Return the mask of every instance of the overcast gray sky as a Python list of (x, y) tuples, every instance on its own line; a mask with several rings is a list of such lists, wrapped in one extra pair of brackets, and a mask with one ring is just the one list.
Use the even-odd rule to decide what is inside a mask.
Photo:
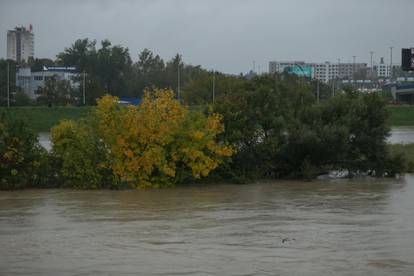
[(112, 42), (129, 48), (132, 59), (137, 60), (138, 52), (147, 47), (167, 60), (177, 52), (183, 55), (185, 62), (229, 73), (247, 72), (256, 60), (256, 68), (267, 72), (269, 60), (301, 60), (318, 62), (323, 61), (351, 61), (353, 55), (357, 56), (357, 61), (369, 62), (371, 50), (375, 52), (374, 59), (384, 56), (389, 61), (389, 46), (395, 46), (395, 63), (400, 62), (400, 48), (414, 46), (414, 23), (413, 18), (414, 0), (239, 0), (70, 0), (0, 0), (0, 57), (6, 57), (6, 32), (18, 25), (33, 25), (35, 36), (35, 56), (52, 58), (79, 38), (89, 38), (99, 40), (107, 38)]

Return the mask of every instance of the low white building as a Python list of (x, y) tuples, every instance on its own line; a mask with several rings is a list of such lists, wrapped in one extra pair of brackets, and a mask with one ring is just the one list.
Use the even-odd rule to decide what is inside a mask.
[(79, 77), (79, 73), (77, 72), (75, 67), (45, 67), (43, 71), (35, 72), (31, 72), (31, 68), (19, 68), (16, 73), (16, 86), (20, 87), (24, 93), (32, 99), (36, 99), (40, 94), (40, 89), (44, 87), (47, 80), (54, 77), (58, 80), (68, 80), (73, 88), (79, 88), (79, 83), (75, 79)]

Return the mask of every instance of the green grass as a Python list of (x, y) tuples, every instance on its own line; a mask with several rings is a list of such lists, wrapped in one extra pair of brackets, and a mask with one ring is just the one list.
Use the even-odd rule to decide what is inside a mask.
[(393, 126), (414, 126), (414, 106), (390, 106), (386, 108), (390, 111), (390, 125)]
[[(20, 119), (26, 120), (32, 129), (37, 132), (49, 132), (51, 127), (57, 124), (61, 119), (71, 119), (75, 120), (86, 116), (94, 107), (51, 107), (53, 108), (45, 107), (13, 107), (9, 109), (0, 106), (0, 112), (5, 111), (10, 112), (14, 116)], [(386, 108), (390, 111), (390, 126), (414, 126), (414, 106), (390, 106)]]
[(29, 125), (35, 132), (49, 132), (51, 128), (57, 124), (64, 119), (70, 119), (75, 120), (86, 116), (93, 108), (93, 107), (30, 107), (13, 107), (9, 108), (0, 107), (0, 113), (4, 111), (9, 112), (12, 116), (16, 118), (25, 120)]

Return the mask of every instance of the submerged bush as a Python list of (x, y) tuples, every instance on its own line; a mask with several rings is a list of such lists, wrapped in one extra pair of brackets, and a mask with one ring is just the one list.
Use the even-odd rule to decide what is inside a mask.
[(313, 88), (298, 81), (280, 80), (269, 75), (264, 75), (245, 82), (245, 86), (236, 91), (231, 91), (218, 97), (214, 109), (224, 116), (226, 131), (221, 137), (236, 147), (237, 153), (232, 157), (233, 162), (220, 173), (228, 179), (283, 178), (296, 178), (311, 179), (330, 170), (348, 170), (352, 172), (368, 172), (376, 176), (391, 175), (405, 171), (404, 159), (388, 151), (386, 141), (390, 130), (387, 123), (388, 115), (384, 99), (376, 94), (364, 94), (349, 90), (317, 102)]
[(91, 119), (86, 120), (81, 120), (77, 122), (71, 121), (63, 121), (52, 129), (51, 136), (53, 144), (53, 154), (57, 163), (59, 179), (65, 187), (92, 189), (103, 188), (110, 188), (114, 184), (115, 180), (108, 166), (109, 157), (104, 144), (98, 135), (95, 122)]
[(0, 189), (4, 190), (11, 189), (18, 189), (30, 187), (39, 187), (45, 185), (48, 181), (50, 173), (48, 163), (48, 153), (38, 144), (37, 135), (30, 130), (24, 121), (13, 119), (10, 114), (2, 113), (0, 117)]
[(140, 105), (124, 107), (119, 105), (116, 97), (106, 96), (99, 100), (96, 110), (88, 120), (75, 122), (71, 121), (62, 122), (52, 130), (53, 153), (61, 163), (59, 173), (67, 186), (81, 188), (101, 188), (106, 187), (119, 188), (126, 185), (130, 187), (167, 187), (193, 179), (199, 179), (205, 177), (232, 155), (233, 151), (230, 147), (216, 141), (216, 136), (224, 131), (221, 115), (211, 114), (207, 116), (200, 112), (191, 112), (176, 101), (173, 92), (168, 90), (156, 90), (146, 93)]

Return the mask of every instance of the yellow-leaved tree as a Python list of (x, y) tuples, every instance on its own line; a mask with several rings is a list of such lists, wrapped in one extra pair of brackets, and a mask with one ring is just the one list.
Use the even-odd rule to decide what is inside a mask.
[(232, 155), (233, 151), (231, 147), (217, 143), (216, 136), (224, 131), (221, 115), (215, 114), (206, 116), (200, 112), (191, 112), (174, 99), (174, 93), (170, 90), (158, 89), (146, 92), (139, 106), (130, 106), (126, 108), (119, 107), (116, 97), (106, 96), (99, 100), (96, 113), (99, 124), (99, 131), (111, 152), (112, 158), (111, 162), (113, 171), (121, 180), (133, 187), (166, 187), (193, 178), (197, 179), (208, 176), (210, 172), (218, 167), (224, 159)]
[[(221, 115), (217, 114), (206, 115), (201, 112), (190, 111), (175, 100), (173, 91), (164, 89), (156, 89), (152, 91), (146, 91), (140, 105), (124, 107), (118, 104), (118, 98), (111, 96), (105, 96), (98, 100), (96, 109), (87, 122), (62, 122), (60, 126), (55, 127), (52, 136), (54, 150), (62, 161), (62, 171), (63, 178), (70, 179), (70, 183), (87, 180), (88, 183), (75, 185), (75, 187), (91, 188), (108, 187), (115, 187), (126, 184), (132, 188), (159, 187), (168, 187), (188, 180), (206, 177), (233, 154), (233, 148), (217, 141), (217, 136), (224, 131)], [(103, 179), (108, 179), (107, 169), (111, 170), (114, 184), (102, 186), (97, 183)], [(91, 165), (97, 169), (85, 168)]]

